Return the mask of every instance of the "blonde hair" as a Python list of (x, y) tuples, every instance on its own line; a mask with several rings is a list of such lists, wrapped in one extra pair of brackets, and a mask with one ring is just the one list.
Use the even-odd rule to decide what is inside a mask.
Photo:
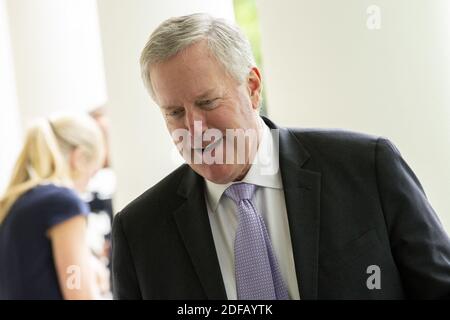
[(27, 131), (24, 144), (16, 163), (9, 183), (4, 194), (0, 199), (0, 224), (2, 223), (11, 207), (20, 196), (29, 190), (42, 183), (53, 183), (57, 185), (73, 188), (73, 172), (70, 166), (70, 155), (73, 150), (80, 148), (89, 163), (96, 163), (100, 165), (104, 158), (104, 143), (101, 131), (93, 119), (87, 115), (63, 115), (48, 119), (37, 119)]

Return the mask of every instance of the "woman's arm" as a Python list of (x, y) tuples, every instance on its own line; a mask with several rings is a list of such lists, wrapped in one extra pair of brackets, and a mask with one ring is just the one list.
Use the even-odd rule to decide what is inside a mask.
[(92, 266), (91, 255), (89, 248), (86, 241), (86, 231), (87, 229), (85, 216), (81, 215), (76, 216), (56, 225), (49, 229), (48, 235), (52, 243), (54, 261), (63, 298), (69, 300), (80, 299), (84, 300), (99, 299), (94, 270)]

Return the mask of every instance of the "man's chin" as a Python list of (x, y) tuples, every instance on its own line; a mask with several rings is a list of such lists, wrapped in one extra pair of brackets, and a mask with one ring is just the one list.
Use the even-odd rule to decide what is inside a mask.
[(219, 184), (226, 184), (235, 180), (238, 175), (238, 171), (235, 165), (223, 164), (212, 164), (210, 165), (206, 164), (196, 165), (194, 164), (190, 166), (192, 169), (207, 180), (214, 183)]

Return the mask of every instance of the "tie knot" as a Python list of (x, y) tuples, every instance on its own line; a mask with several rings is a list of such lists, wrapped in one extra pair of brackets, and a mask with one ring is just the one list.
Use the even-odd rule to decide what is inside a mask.
[(238, 184), (233, 184), (226, 189), (224, 193), (228, 197), (233, 200), (236, 204), (238, 204), (243, 200), (250, 200), (253, 198), (256, 188), (256, 186), (252, 184), (246, 183), (236, 183)]

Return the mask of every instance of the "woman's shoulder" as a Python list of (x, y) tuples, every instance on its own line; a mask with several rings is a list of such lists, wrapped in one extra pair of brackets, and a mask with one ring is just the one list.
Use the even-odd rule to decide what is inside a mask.
[(14, 217), (16, 221), (25, 219), (32, 222), (35, 218), (44, 223), (46, 229), (54, 225), (62, 222), (76, 215), (87, 215), (90, 211), (88, 204), (82, 200), (74, 190), (64, 186), (60, 186), (50, 183), (38, 185), (29, 190), (18, 199), (11, 209), (10, 215)]
[(40, 211), (62, 212), (73, 211), (80, 213), (88, 211), (87, 205), (78, 195), (75, 191), (67, 187), (56, 185), (52, 183), (46, 183), (38, 185), (27, 192), (18, 199), (19, 204), (20, 202), (20, 207), (30, 209), (36, 209)]
[(56, 185), (52, 183), (46, 184), (41, 184), (32, 189), (29, 195), (29, 200), (37, 205), (44, 206), (48, 206), (54, 209), (57, 208), (68, 209), (74, 207), (84, 211), (86, 204), (73, 189), (63, 186)]
[(35, 187), (32, 191), (35, 195), (35, 201), (33, 201), (39, 209), (39, 211), (45, 212), (48, 222), (48, 226), (51, 226), (61, 222), (73, 216), (81, 214), (87, 215), (90, 211), (88, 206), (78, 195), (75, 191), (67, 187), (55, 185), (56, 184), (42, 184)]
[(52, 183), (45, 183), (37, 186), (30, 190), (30, 197), (34, 197), (39, 198), (42, 200), (53, 200), (70, 201), (74, 201), (78, 202), (82, 201), (75, 191), (70, 188), (63, 186), (56, 185)]

